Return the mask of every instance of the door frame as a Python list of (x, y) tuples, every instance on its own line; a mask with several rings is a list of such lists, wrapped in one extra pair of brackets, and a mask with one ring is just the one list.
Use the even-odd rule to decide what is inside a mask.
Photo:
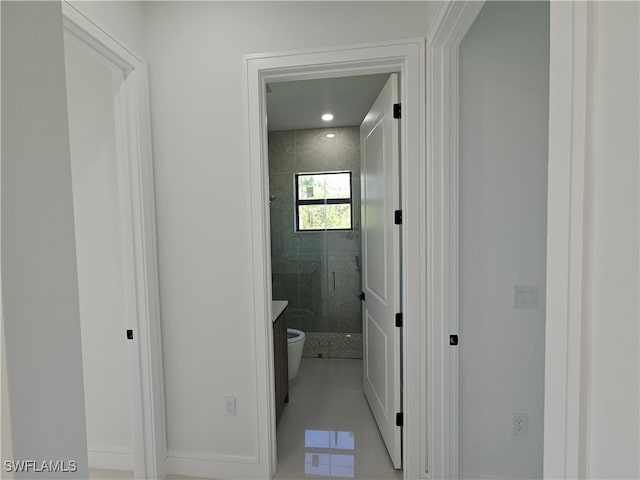
[(427, 284), (429, 341), (427, 345), (429, 370), (428, 393), (425, 414), (430, 426), (425, 432), (428, 446), (427, 460), (432, 478), (458, 478), (459, 453), (458, 416), (458, 348), (449, 347), (449, 334), (458, 334), (459, 284), (459, 105), (459, 47), (481, 9), (485, 1), (443, 2), (428, 33), (427, 91), (428, 105), (428, 189), (427, 215), (429, 219), (427, 237)]
[(597, 65), (597, 37), (598, 5), (591, 2), (550, 2), (549, 165), (548, 169), (547, 268), (545, 347), (544, 459), (543, 478), (588, 478), (588, 459), (590, 391), (590, 327), (592, 312), (591, 295), (594, 207), (594, 143), (596, 123), (593, 111), (597, 92), (594, 78)]
[[(588, 407), (588, 324), (590, 312), (588, 307), (590, 270), (588, 265), (590, 236), (584, 234), (593, 217), (590, 200), (593, 192), (590, 176), (590, 143), (593, 127), (590, 109), (594, 87), (589, 82), (594, 60), (594, 44), (590, 40), (595, 28), (596, 15), (594, 6), (578, 2), (550, 2), (550, 97), (549, 128), (546, 313), (545, 351), (544, 478), (582, 478), (586, 469), (588, 428), (585, 418)], [(458, 48), (485, 2), (466, 1), (447, 2), (442, 5), (428, 34), (428, 160), (430, 178), (428, 251), (429, 297), (428, 323), (432, 340), (458, 331)], [(457, 349), (447, 349), (444, 342), (431, 342), (429, 399), (427, 416), (433, 428), (428, 434), (429, 460), (436, 478), (458, 478), (458, 406)]]
[[(64, 30), (111, 61), (123, 70), (125, 78), (114, 102), (116, 117), (116, 135), (119, 140), (118, 151), (118, 187), (121, 198), (119, 207), (122, 220), (122, 238), (126, 259), (125, 286), (129, 294), (125, 299), (125, 308), (129, 315), (126, 326), (134, 330), (134, 339), (129, 344), (130, 360), (134, 478), (164, 478), (162, 464), (166, 454), (166, 438), (159, 302), (155, 214), (155, 199), (153, 177), (147, 72), (145, 63), (65, 0), (62, 6)], [(123, 324), (123, 340), (125, 335)]]
[(249, 149), (251, 193), (252, 273), (252, 310), (254, 321), (250, 326), (250, 340), (255, 347), (252, 360), (255, 365), (258, 426), (258, 457), (270, 479), (276, 471), (276, 436), (274, 406), (273, 335), (270, 315), (272, 294), (271, 278), (267, 127), (266, 122), (266, 82), (313, 79), (392, 72), (400, 72), (400, 101), (403, 105), (403, 115), (400, 134), (401, 204), (403, 211), (402, 263), (403, 307), (406, 320), (403, 330), (403, 386), (404, 390), (403, 408), (406, 421), (403, 430), (403, 461), (405, 478), (425, 477), (423, 458), (427, 447), (421, 425), (425, 425), (424, 410), (426, 380), (426, 325), (425, 318), (426, 304), (425, 287), (426, 271), (426, 194), (427, 176), (425, 158), (426, 105), (425, 90), (425, 40), (413, 39), (320, 49), (248, 55), (244, 57), (244, 71), (246, 80), (245, 101)]

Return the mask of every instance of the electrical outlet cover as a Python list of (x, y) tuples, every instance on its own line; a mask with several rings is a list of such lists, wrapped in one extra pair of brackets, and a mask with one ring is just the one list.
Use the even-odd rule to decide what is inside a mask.
[(527, 431), (528, 424), (527, 418), (527, 414), (523, 413), (513, 413), (513, 436), (526, 436), (528, 432)]
[(235, 397), (225, 397), (224, 400), (224, 415), (227, 416), (235, 416), (236, 412)]

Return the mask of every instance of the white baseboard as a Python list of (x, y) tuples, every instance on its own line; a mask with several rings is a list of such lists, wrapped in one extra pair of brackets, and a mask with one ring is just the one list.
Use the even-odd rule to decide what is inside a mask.
[(532, 477), (522, 476), (506, 476), (484, 475), (476, 475), (459, 473), (458, 478), (461, 480), (536, 480)]
[(124, 470), (133, 471), (134, 467), (133, 456), (132, 452), (125, 449), (117, 448), (102, 449), (96, 450), (89, 449), (88, 454), (88, 460), (89, 468), (93, 469), (116, 470)]
[(210, 478), (222, 478), (230, 480), (239, 480), (262, 479), (269, 478), (269, 466), (260, 464), (255, 457), (233, 456), (195, 456), (188, 454), (169, 451), (164, 463), (164, 472), (168, 474)]

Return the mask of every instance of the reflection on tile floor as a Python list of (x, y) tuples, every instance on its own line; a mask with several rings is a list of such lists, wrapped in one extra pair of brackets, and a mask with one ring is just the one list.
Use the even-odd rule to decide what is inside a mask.
[(312, 358), (337, 358), (362, 359), (363, 355), (363, 338), (361, 333), (335, 333), (313, 332), (306, 332), (305, 337), (305, 343), (303, 351), (303, 357)]
[(395, 471), (362, 391), (362, 359), (303, 358), (297, 378), (290, 381), (289, 392), (290, 401), (284, 410), (277, 429), (278, 467), (275, 479), (318, 479), (341, 478), (370, 479), (402, 479), (402, 471)]

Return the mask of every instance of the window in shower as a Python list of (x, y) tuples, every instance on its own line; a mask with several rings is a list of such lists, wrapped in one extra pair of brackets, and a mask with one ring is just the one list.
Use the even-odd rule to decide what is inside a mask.
[(324, 172), (322, 173), (314, 173), (296, 174), (295, 178), (296, 186), (296, 231), (352, 230), (352, 172)]

